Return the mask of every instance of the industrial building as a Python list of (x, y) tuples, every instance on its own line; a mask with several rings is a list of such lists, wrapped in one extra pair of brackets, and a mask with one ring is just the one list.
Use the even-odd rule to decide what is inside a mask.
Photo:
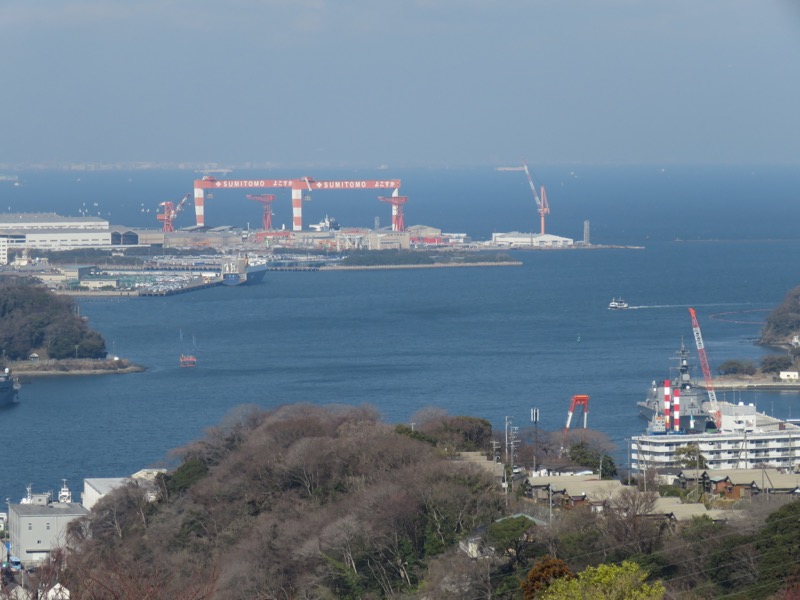
[(67, 525), (73, 520), (89, 513), (88, 509), (78, 503), (72, 502), (71, 494), (64, 483), (57, 501), (53, 501), (51, 493), (34, 494), (29, 486), (27, 496), (19, 503), (9, 503), (8, 507), (10, 555), (18, 556), (25, 567), (42, 562), (48, 559), (52, 551), (65, 545)]
[(551, 234), (538, 233), (530, 233), (511, 232), (507, 233), (493, 233), (491, 245), (496, 246), (514, 248), (560, 248), (571, 247), (575, 244), (573, 239), (556, 236)]

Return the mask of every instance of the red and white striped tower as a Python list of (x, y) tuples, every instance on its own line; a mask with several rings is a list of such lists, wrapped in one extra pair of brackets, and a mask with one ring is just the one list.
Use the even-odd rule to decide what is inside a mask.
[(300, 188), (293, 187), (291, 191), (292, 207), (292, 227), (293, 231), (302, 231), (302, 212), (303, 190)]
[(194, 187), (194, 199), (196, 218), (196, 225), (200, 227), (204, 227), (204, 188)]
[(680, 389), (676, 387), (673, 391), (673, 409), (674, 431), (677, 432), (680, 430)]
[(670, 417), (671, 405), (671, 383), (669, 380), (665, 380), (663, 385), (664, 391), (664, 403), (665, 425), (667, 431), (671, 430), (670, 429), (671, 421)]

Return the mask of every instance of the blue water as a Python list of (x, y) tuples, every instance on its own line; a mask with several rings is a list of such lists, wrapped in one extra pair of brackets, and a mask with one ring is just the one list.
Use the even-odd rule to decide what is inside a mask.
[[(7, 458), (0, 470), (0, 496), (17, 500), (30, 482), (36, 491), (57, 489), (63, 477), (78, 492), (85, 477), (124, 476), (146, 466), (169, 464), (169, 451), (193, 440), (246, 404), (269, 408), (292, 401), (376, 406), (385, 421), (410, 423), (426, 407), (487, 418), (500, 430), (506, 417), (525, 429), (532, 406), (541, 409), (540, 429), (561, 429), (572, 394), (590, 394), (589, 424), (616, 441), (618, 462), (625, 462), (625, 438), (643, 432), (635, 407), (651, 380), (667, 377), (680, 341), (694, 343), (687, 306), (697, 309), (712, 368), (727, 359), (759, 359), (767, 351), (753, 345), (764, 317), (800, 279), (797, 263), (800, 241), (793, 227), (797, 209), (791, 201), (800, 177), (789, 169), (772, 170), (781, 183), (742, 171), (686, 169), (679, 175), (638, 168), (598, 170), (564, 180), (564, 194), (548, 192), (554, 215), (547, 223), (551, 232), (580, 238), (583, 218), (591, 218), (594, 242), (643, 244), (644, 250), (518, 252), (522, 267), (346, 272), (270, 273), (261, 286), (210, 289), (172, 297), (80, 302), (81, 313), (105, 336), (110, 351), (149, 367), (142, 374), (37, 379), (24, 384), (19, 406), (0, 412)], [(429, 224), (479, 237), (495, 230), (528, 229), (523, 222), (538, 224), (522, 173), (485, 170), (402, 173), (404, 194), (421, 198), (413, 219), (410, 198), (405, 222)], [(26, 174), (20, 188), (0, 188), (0, 206), (14, 205), (24, 193), (26, 210), (56, 210), (63, 214), (86, 201), (108, 207), (128, 226), (154, 224), (154, 214), (141, 213), (140, 203), (181, 197), (184, 173), (80, 173)], [(332, 214), (345, 224), (371, 224), (375, 212), (388, 208), (370, 197), (326, 199), (319, 192), (305, 210)], [(760, 409), (778, 416), (800, 416), (797, 395), (760, 393), (727, 399), (757, 402)], [(258, 210), (245, 199), (230, 197), (226, 215), (234, 225)], [(193, 337), (199, 362), (197, 369), (179, 369), (177, 357)], [(607, 311), (608, 300), (621, 294), (633, 306), (629, 311)], [(671, 242), (675, 238), (725, 240)], [(580, 207), (566, 205), (569, 198), (580, 198)], [(90, 194), (64, 191), (71, 185)]]

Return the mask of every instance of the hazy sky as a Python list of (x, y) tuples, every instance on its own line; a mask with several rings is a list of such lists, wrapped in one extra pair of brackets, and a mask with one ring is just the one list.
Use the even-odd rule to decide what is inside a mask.
[(531, 164), (586, 163), (800, 163), (800, 11), (797, 0), (359, 0), (0, 0), (0, 164), (157, 161), (330, 166), (453, 166), (517, 164), (522, 155)]

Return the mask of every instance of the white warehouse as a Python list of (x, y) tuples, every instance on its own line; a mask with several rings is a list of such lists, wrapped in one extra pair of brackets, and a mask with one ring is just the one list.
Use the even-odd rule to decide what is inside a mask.
[(0, 237), (5, 238), (8, 249), (25, 247), (31, 249), (54, 249), (65, 250), (83, 247), (111, 246), (112, 234), (108, 220), (92, 217), (64, 217), (51, 213), (20, 213), (18, 214), (0, 214)]
[(575, 244), (573, 239), (561, 237), (550, 234), (511, 232), (509, 233), (493, 233), (492, 238), (492, 245), (499, 246), (505, 246), (515, 248), (558, 248), (571, 247)]

